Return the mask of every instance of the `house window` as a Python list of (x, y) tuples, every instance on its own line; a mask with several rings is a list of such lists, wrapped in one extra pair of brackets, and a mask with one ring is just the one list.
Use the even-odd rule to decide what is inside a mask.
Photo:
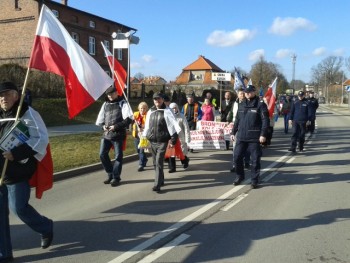
[[(110, 47), (110, 41), (106, 40), (104, 40), (103, 43), (104, 45), (107, 49), (108, 50), (110, 51), (111, 50)], [(106, 56), (105, 54), (104, 56)]]
[(96, 53), (96, 41), (95, 37), (91, 37), (90, 35), (89, 40), (89, 54), (91, 55), (95, 55)]
[(19, 0), (15, 0), (15, 10), (17, 11), (21, 11), (21, 8), (19, 6)]
[(56, 10), (53, 9), (51, 10), (54, 15), (58, 18), (59, 18), (59, 12)]
[(89, 27), (91, 28), (95, 28), (95, 22), (93, 21), (89, 21)]
[(75, 32), (71, 32), (73, 33), (71, 34), (74, 41), (79, 44), (79, 34)]

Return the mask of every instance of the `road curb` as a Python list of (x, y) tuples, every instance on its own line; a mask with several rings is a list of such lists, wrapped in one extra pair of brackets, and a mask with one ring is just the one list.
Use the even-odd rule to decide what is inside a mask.
[[(68, 170), (55, 173), (54, 174), (54, 182), (60, 181), (66, 179), (82, 175), (88, 173), (94, 172), (96, 171), (103, 170), (103, 167), (101, 163), (95, 163), (97, 164), (93, 164), (76, 168)], [(138, 159), (138, 154), (132, 154), (134, 155), (129, 155), (124, 157), (123, 159), (123, 163), (127, 163), (135, 161), (139, 160)]]

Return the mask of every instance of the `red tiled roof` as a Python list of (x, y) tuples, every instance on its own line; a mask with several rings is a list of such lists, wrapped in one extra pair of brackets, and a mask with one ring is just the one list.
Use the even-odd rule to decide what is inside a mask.
[(224, 72), (224, 71), (208, 59), (201, 55), (200, 55), (197, 60), (192, 63), (183, 69), (184, 70), (211, 70), (217, 72)]

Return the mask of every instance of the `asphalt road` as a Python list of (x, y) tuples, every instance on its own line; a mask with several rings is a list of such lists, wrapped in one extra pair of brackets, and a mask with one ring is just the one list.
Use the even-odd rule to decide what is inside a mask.
[(287, 151), (291, 137), (282, 133), (282, 119), (277, 122), (272, 145), (264, 150), (262, 161), (262, 184), (257, 190), (249, 190), (249, 172), (243, 185), (233, 187), (234, 174), (230, 173), (232, 151), (210, 151), (196, 152), (190, 155), (190, 168), (185, 171), (178, 165), (178, 173), (166, 174), (166, 184), (160, 195), (152, 191), (154, 171), (149, 167), (142, 173), (137, 172), (137, 161), (124, 164), (121, 185), (115, 188), (102, 184), (106, 174), (101, 171), (86, 173), (80, 176), (56, 182), (53, 189), (45, 193), (42, 200), (32, 199), (32, 205), (41, 212), (55, 221), (54, 245), (47, 250), (40, 249), (40, 237), (17, 219), (11, 215), (11, 229), (16, 262), (290, 262), (350, 262), (350, 246), (349, 159), (350, 115), (347, 109), (335, 112), (321, 107), (317, 116), (317, 133), (309, 138), (305, 153), (291, 154)]

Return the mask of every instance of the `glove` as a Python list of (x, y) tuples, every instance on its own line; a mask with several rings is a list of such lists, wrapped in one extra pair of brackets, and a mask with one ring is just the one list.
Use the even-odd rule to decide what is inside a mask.
[(308, 120), (306, 123), (306, 126), (310, 126), (311, 124), (310, 120), (309, 122)]

